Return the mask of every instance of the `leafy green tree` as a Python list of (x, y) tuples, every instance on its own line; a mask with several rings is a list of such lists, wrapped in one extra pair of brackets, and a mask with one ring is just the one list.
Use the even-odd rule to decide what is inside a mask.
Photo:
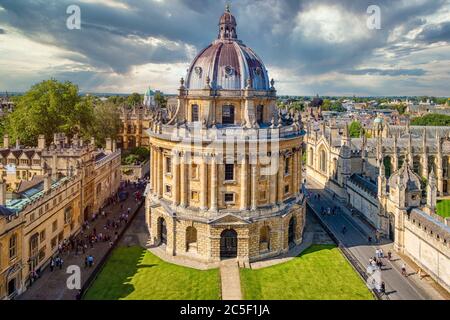
[(122, 125), (120, 118), (120, 107), (112, 102), (106, 101), (107, 102), (100, 103), (95, 106), (93, 114), (93, 120), (88, 131), (90, 135), (95, 137), (97, 143), (102, 144), (104, 143), (105, 139), (109, 137), (113, 139), (116, 139), (120, 129)]
[(299, 101), (294, 101), (290, 104), (290, 108), (294, 109), (296, 111), (304, 111), (305, 106), (303, 105), (305, 104)]
[(57, 80), (51, 79), (36, 84), (22, 96), (18, 98), (14, 111), (7, 116), (4, 124), (5, 130), (10, 136), (12, 140), (20, 139), (21, 143), (30, 146), (36, 145), (38, 134), (44, 134), (48, 142), (52, 140), (54, 133), (62, 132), (69, 136), (76, 134), (85, 135), (92, 120), (93, 108), (92, 102), (94, 97), (80, 97), (77, 86), (69, 82), (58, 82)]
[(143, 97), (138, 93), (132, 93), (127, 99), (127, 103), (132, 106), (141, 104), (143, 101)]
[(358, 121), (354, 121), (350, 124), (349, 129), (349, 131), (350, 137), (355, 138), (360, 137), (361, 132), (362, 128), (362, 126), (360, 122)]
[(417, 117), (412, 119), (411, 122), (412, 125), (431, 126), (450, 126), (450, 116), (446, 115), (438, 114), (428, 114), (421, 117)]
[(155, 98), (156, 104), (162, 108), (165, 108), (167, 105), (167, 99), (162, 93), (158, 92), (155, 93)]
[(122, 96), (111, 96), (109, 97), (108, 97), (107, 101), (117, 105), (122, 105), (126, 103), (127, 99), (126, 97)]

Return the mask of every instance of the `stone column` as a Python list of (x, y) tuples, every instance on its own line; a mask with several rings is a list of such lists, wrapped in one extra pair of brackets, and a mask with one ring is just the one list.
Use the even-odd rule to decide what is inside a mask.
[(158, 196), (160, 199), (163, 195), (163, 182), (164, 170), (163, 166), (164, 160), (162, 149), (160, 148), (158, 151), (158, 161), (157, 165), (158, 175)]
[(181, 157), (180, 166), (180, 206), (183, 207), (187, 207), (187, 197), (188, 171), (187, 167), (185, 163), (186, 161), (184, 157), (184, 156)]
[[(276, 172), (271, 172), (273, 171), (271, 167), (269, 179), (269, 193), (268, 198), (269, 196), (269, 202), (271, 205), (276, 204), (277, 198), (277, 187), (276, 189), (277, 184), (277, 180), (278, 170), (274, 171)], [(277, 161), (279, 160), (271, 159), (271, 162)], [(271, 163), (271, 166), (275, 166), (277, 164)]]
[(178, 169), (179, 165), (179, 156), (178, 152), (173, 155), (172, 160), (172, 173), (173, 177), (172, 179), (173, 183), (172, 184), (173, 200), (173, 204), (176, 206), (180, 205), (179, 204), (179, 173)]
[(284, 194), (284, 156), (280, 154), (279, 160), (278, 179), (278, 185), (277, 200), (277, 204), (281, 204), (283, 202)]
[(155, 194), (157, 194), (158, 183), (158, 179), (157, 162), (157, 158), (158, 156), (156, 148), (153, 147), (153, 168), (152, 166), (153, 172), (153, 187), (154, 185), (153, 192)]
[(300, 173), (298, 165), (299, 161), (298, 160), (299, 153), (298, 151), (294, 151), (293, 156), (293, 166), (292, 171), (293, 179), (293, 194), (296, 195), (299, 191), (299, 181), (298, 177)]
[(207, 210), (207, 195), (208, 191), (207, 186), (207, 161), (206, 157), (203, 157), (202, 162), (200, 165), (200, 189), (201, 187), (200, 196), (200, 209), (203, 210)]
[(252, 164), (251, 167), (251, 210), (256, 210), (257, 206), (257, 166), (256, 164)]
[(214, 154), (211, 158), (211, 204), (210, 211), (217, 211), (217, 170), (216, 157)]
[(247, 197), (247, 165), (248, 167), (247, 161), (247, 157), (245, 154), (242, 158), (241, 167), (241, 180), (240, 185), (241, 189), (240, 206), (240, 210), (246, 210), (248, 209), (247, 202), (248, 204)]
[(153, 147), (150, 147), (150, 180), (150, 184), (152, 192), (154, 192), (154, 179), (155, 181), (154, 174), (154, 158)]

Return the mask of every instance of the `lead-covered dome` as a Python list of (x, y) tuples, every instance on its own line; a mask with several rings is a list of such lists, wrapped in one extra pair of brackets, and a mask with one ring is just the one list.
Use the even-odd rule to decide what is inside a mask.
[(236, 20), (227, 7), (225, 12), (221, 17), (219, 21), (219, 32), (218, 39), (200, 52), (189, 67), (186, 79), (186, 85), (187, 89), (203, 89), (210, 85), (213, 89), (224, 90), (236, 90), (243, 89), (249, 86), (255, 90), (270, 90), (270, 85), (267, 71), (262, 61), (251, 48), (245, 46), (242, 42), (237, 39), (236, 28)]

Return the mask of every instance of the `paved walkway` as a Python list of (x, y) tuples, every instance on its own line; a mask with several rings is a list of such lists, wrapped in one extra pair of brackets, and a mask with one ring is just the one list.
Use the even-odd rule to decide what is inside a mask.
[[(332, 200), (328, 193), (309, 177), (307, 185), (310, 194), (321, 194), (320, 200), (310, 196), (308, 202), (314, 210), (318, 213), (317, 217), (323, 221), (333, 233), (342, 245), (348, 249), (358, 261), (361, 266), (365, 269), (371, 257), (375, 256), (375, 250), (381, 247), (386, 254), (390, 250), (393, 254), (392, 262), (384, 259), (384, 266), (381, 273), (382, 279), (386, 285), (387, 297), (392, 300), (410, 300), (441, 299), (445, 298), (434, 287), (431, 279), (426, 279), (420, 280), (416, 274), (416, 270), (407, 264), (407, 269), (408, 277), (401, 276), (401, 265), (404, 263), (400, 256), (396, 254), (392, 248), (392, 244), (385, 239), (382, 244), (368, 243), (368, 234), (375, 240), (375, 230), (357, 218), (352, 218), (349, 210), (336, 200)], [(339, 206), (339, 213), (335, 215), (320, 215), (321, 207), (332, 207)], [(341, 231), (344, 225), (347, 231), (344, 236)]]
[(221, 285), (222, 300), (242, 300), (242, 296), (240, 282), (240, 276), (238, 264), (236, 259), (229, 259), (227, 260), (221, 261), (220, 265)]
[[(82, 286), (92, 273), (95, 268), (85, 268), (85, 256), (90, 255), (94, 256), (94, 262), (99, 261), (107, 252), (110, 247), (109, 242), (96, 242), (92, 248), (88, 248), (84, 254), (81, 252), (77, 255), (73, 252), (61, 254), (64, 261), (62, 269), (57, 268), (51, 273), (49, 266), (44, 270), (38, 280), (21, 295), (16, 299), (23, 300), (71, 300), (75, 299), (78, 292), (76, 289), (68, 289), (66, 283), (67, 279), (71, 275), (66, 273), (66, 268), (70, 265), (76, 265), (80, 267), (81, 271), (81, 284)], [(132, 193), (138, 189), (129, 187), (124, 190), (129, 192), (129, 197), (123, 204), (123, 210), (120, 209), (120, 204), (107, 206), (105, 210), (107, 214), (106, 218), (99, 217), (95, 221), (90, 223), (90, 228), (85, 231), (85, 233), (91, 232), (95, 227), (98, 233), (103, 232), (104, 234), (107, 232), (113, 237), (116, 231), (120, 234), (121, 230), (126, 226), (123, 222), (118, 229), (111, 229), (105, 232), (104, 227), (107, 219), (118, 221), (120, 214), (126, 212), (127, 208), (131, 208), (132, 212), (138, 208), (139, 204), (135, 200)]]

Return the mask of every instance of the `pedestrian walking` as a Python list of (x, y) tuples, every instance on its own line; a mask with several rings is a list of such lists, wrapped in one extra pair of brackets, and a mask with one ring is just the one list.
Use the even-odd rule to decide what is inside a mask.
[(403, 263), (401, 269), (401, 271), (402, 275), (406, 277), (407, 276), (406, 265), (407, 264)]
[(53, 272), (55, 265), (55, 261), (53, 257), (52, 257), (50, 261), (50, 271)]
[(381, 284), (380, 289), (382, 290), (380, 290), (383, 295), (386, 293), (386, 288), (384, 280)]

